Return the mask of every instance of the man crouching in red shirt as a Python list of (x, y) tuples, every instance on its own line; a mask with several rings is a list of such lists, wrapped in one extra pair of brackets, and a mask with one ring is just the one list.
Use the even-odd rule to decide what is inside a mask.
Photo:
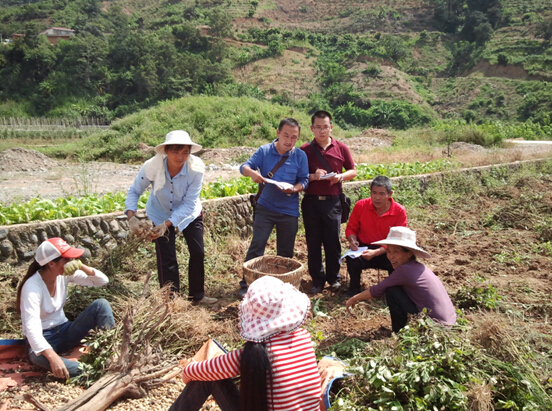
[(350, 285), (346, 296), (349, 298), (361, 292), (360, 282), (362, 270), (369, 268), (385, 269), (391, 275), (393, 268), (386, 255), (386, 247), (371, 244), (377, 241), (384, 240), (387, 236), (391, 227), (398, 226), (407, 226), (407, 218), (405, 208), (393, 200), (392, 195), (393, 194), (391, 180), (384, 176), (377, 176), (371, 183), (371, 193), (370, 198), (357, 201), (352, 212), (345, 232), (351, 250), (356, 251), (361, 246), (368, 246), (359, 258), (346, 257), (348, 271), (350, 278)]

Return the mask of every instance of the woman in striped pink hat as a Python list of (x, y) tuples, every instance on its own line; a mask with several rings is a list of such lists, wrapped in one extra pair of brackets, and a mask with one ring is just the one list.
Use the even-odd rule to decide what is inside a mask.
[[(183, 369), (183, 379), (187, 386), (169, 410), (174, 411), (200, 410), (208, 396), (212, 394), (222, 411), (291, 411), (295, 410), (310, 411), (320, 411), (321, 399), (321, 382), (313, 346), (310, 335), (302, 326), (310, 310), (310, 299), (290, 284), (270, 276), (264, 276), (253, 282), (241, 303), (239, 318), (240, 334), (246, 342), (243, 348), (206, 361), (192, 362)], [(240, 375), (240, 388), (231, 379)]]

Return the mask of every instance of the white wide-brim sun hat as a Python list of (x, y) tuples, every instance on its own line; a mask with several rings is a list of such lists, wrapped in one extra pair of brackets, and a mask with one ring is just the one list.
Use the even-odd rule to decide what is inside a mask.
[(240, 305), (239, 320), (240, 335), (247, 341), (260, 343), (282, 332), (292, 332), (299, 328), (304, 322), (310, 309), (310, 300), (307, 295), (299, 291), (291, 283), (285, 283), (274, 277), (267, 275), (252, 282)]
[(194, 143), (187, 132), (182, 130), (175, 130), (166, 134), (164, 142), (160, 144), (155, 147), (155, 151), (159, 154), (165, 154), (165, 145), (191, 145), (191, 153), (196, 153), (202, 149), (201, 145)]
[(430, 254), (416, 245), (416, 232), (406, 227), (399, 226), (390, 228), (387, 238), (384, 240), (377, 241), (371, 244), (386, 245), (394, 245), (401, 246), (407, 248), (413, 252), (416, 257), (425, 258), (429, 258), (432, 256)]

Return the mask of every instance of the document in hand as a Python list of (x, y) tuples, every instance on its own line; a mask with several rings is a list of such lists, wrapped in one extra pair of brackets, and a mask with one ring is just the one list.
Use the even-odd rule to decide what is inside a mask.
[(320, 177), (319, 179), (322, 180), (334, 177), (334, 176), (338, 174), (334, 172), (333, 172), (326, 174)]
[(353, 258), (357, 258), (361, 256), (362, 252), (368, 249), (367, 245), (363, 247), (359, 247), (358, 250), (354, 251), (350, 249), (339, 259), (339, 263), (341, 264), (345, 257), (349, 256), (349, 257)]
[(285, 182), (279, 182), (268, 178), (264, 180), (268, 183), (273, 184), (277, 186), (283, 190), (290, 189), (294, 188), (293, 187), (293, 185), (289, 183)]

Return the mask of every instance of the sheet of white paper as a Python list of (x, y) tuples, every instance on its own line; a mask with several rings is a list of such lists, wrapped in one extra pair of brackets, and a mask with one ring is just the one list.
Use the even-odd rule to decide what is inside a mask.
[(265, 181), (268, 183), (273, 184), (284, 190), (293, 188), (293, 185), (289, 183), (285, 182), (281, 182), (266, 178)]
[(337, 173), (333, 172), (326, 174), (320, 177), (319, 179), (322, 180), (334, 177)]
[(368, 249), (369, 248), (365, 246), (363, 247), (359, 247), (358, 250), (354, 251), (350, 250), (350, 249), (339, 259), (339, 263), (341, 264), (345, 257), (349, 256), (352, 258), (357, 258), (361, 256), (362, 252)]

